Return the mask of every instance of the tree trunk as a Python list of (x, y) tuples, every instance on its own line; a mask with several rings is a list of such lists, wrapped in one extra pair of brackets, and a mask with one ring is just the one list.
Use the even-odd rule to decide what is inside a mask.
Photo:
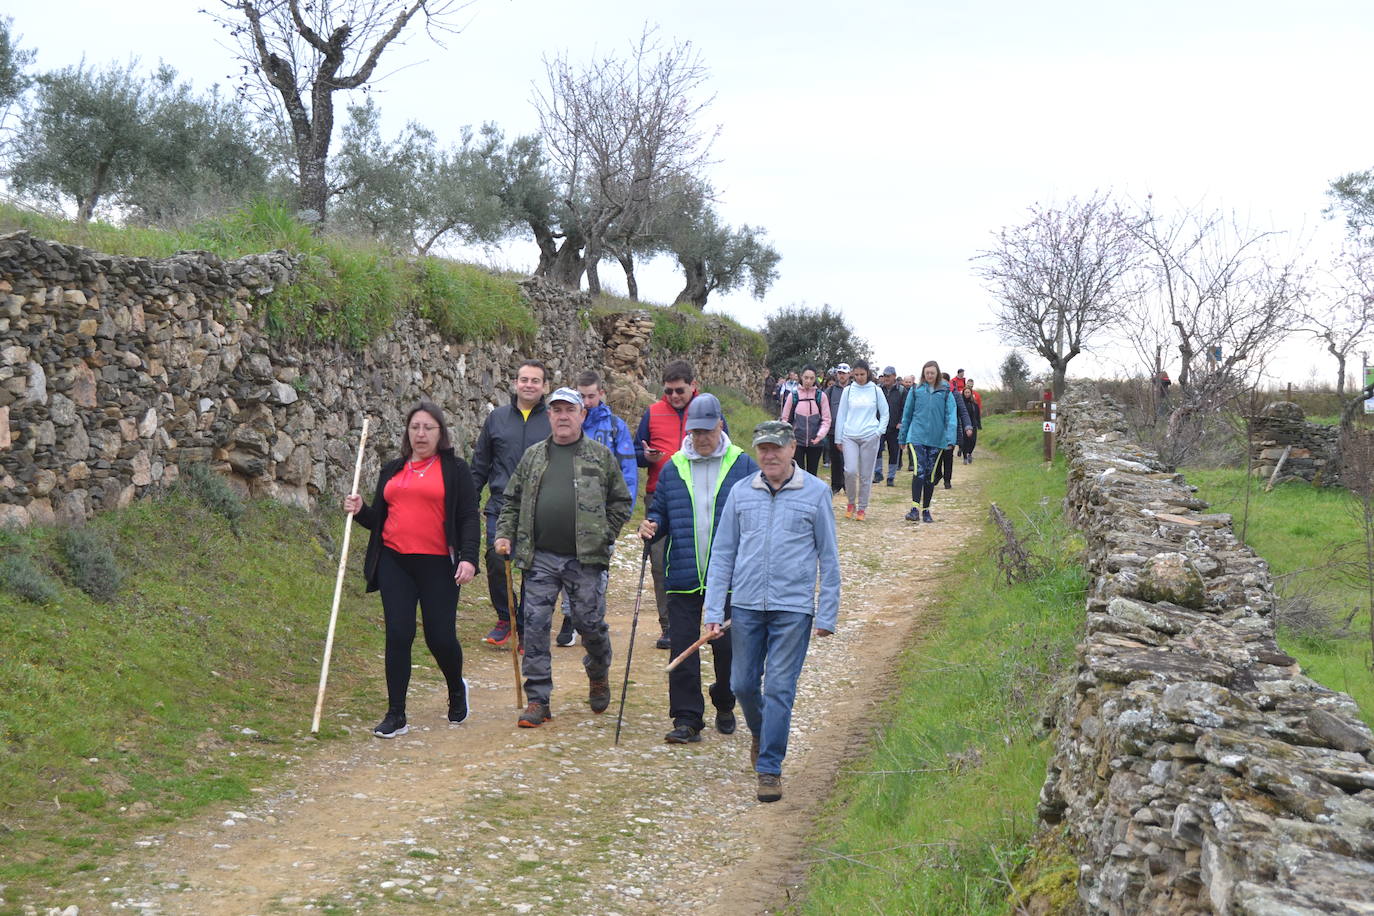
[(1178, 348), (1180, 353), (1181, 364), (1179, 371), (1178, 384), (1181, 392), (1186, 392), (1189, 387), (1191, 375), (1190, 369), (1194, 351), (1187, 339), (1180, 341)]
[(599, 265), (601, 258), (602, 250), (600, 245), (590, 241), (587, 245), (583, 256), (588, 292), (593, 296), (599, 296), (602, 291), (599, 279)]
[(704, 261), (697, 258), (679, 256), (678, 260), (683, 269), (685, 278), (685, 286), (675, 299), (675, 303), (688, 303), (703, 310), (709, 293), (706, 281)]
[(627, 287), (627, 295), (632, 302), (639, 302), (639, 295), (635, 270), (633, 251), (627, 248), (616, 252), (616, 256), (625, 274)]
[(1061, 360), (1051, 362), (1052, 370), (1052, 388), (1055, 400), (1058, 401), (1062, 400), (1066, 385), (1066, 376), (1067, 360)]
[(1343, 397), (1345, 388), (1346, 372), (1346, 355), (1340, 352), (1332, 342), (1328, 341), (1328, 349), (1336, 359), (1338, 364), (1338, 379), (1336, 391), (1338, 398)]

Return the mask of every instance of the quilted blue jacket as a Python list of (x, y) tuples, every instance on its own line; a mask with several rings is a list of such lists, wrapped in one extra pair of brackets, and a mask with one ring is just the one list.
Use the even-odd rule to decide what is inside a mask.
[[(668, 592), (695, 594), (705, 592), (707, 570), (698, 568), (694, 513), (696, 499), (713, 498), (712, 537), (718, 528), (723, 508), (734, 484), (758, 471), (758, 465), (738, 446), (731, 444), (722, 457), (722, 473), (718, 476), (715, 494), (693, 493), (687, 448), (679, 451), (665, 463), (646, 518), (659, 526), (659, 537), (668, 537), (665, 553), (665, 587)], [(707, 545), (702, 554), (709, 556), (711, 545)]]

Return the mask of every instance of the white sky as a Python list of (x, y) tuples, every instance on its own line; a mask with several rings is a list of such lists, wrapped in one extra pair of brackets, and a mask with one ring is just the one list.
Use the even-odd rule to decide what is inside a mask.
[[(1374, 5), (1365, 0), (1160, 0), (1144, 3), (909, 0), (838, 3), (766, 0), (649, 3), (624, 0), (475, 0), (466, 30), (439, 49), (418, 36), (385, 54), (378, 72), (394, 72), (376, 88), (389, 133), (414, 118), (452, 140), (462, 125), (496, 121), (511, 135), (537, 129), (530, 93), (545, 54), (566, 51), (574, 61), (626, 48), (650, 17), (666, 37), (693, 41), (704, 57), (717, 98), (708, 115), (723, 126), (712, 174), (727, 221), (763, 225), (783, 257), (780, 278), (762, 304), (743, 294), (713, 296), (709, 306), (756, 327), (777, 307), (794, 303), (837, 305), (874, 348), (875, 363), (913, 372), (928, 357), (992, 384), (1005, 349), (991, 330), (988, 297), (971, 274), (970, 260), (1000, 226), (1024, 221), (1027, 205), (1110, 189), (1137, 200), (1152, 192), (1156, 209), (1198, 202), (1240, 212), (1258, 227), (1288, 230), (1320, 257), (1341, 231), (1320, 216), (1328, 181), (1341, 173), (1374, 166), (1374, 119), (1369, 118), (1368, 60), (1374, 32)], [(216, 25), (196, 10), (217, 0), (144, 0), (128, 6), (102, 0), (0, 1), (42, 69), (138, 56), (149, 66), (163, 59), (201, 87), (226, 80), (236, 67)], [(1285, 349), (1275, 381), (1334, 380), (1335, 364), (1315, 347), (1296, 342)], [(682, 286), (674, 264), (664, 259), (640, 273), (642, 294), (667, 303)], [(532, 241), (520, 238), (493, 257), (502, 266), (529, 269), (538, 255)], [(618, 267), (605, 264), (602, 282), (624, 288)], [(1081, 374), (1115, 367), (1110, 354), (1100, 365), (1074, 364)]]

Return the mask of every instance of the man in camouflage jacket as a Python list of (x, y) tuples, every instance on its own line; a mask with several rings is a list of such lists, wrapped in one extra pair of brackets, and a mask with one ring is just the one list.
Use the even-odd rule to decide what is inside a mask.
[(560, 591), (567, 593), (574, 627), (582, 637), (586, 652), (584, 663), (590, 683), (588, 700), (593, 712), (602, 713), (610, 703), (608, 676), (612, 650), (601, 597), (603, 578), (617, 536), (631, 514), (633, 502), (617, 460), (609, 449), (583, 434), (584, 405), (577, 390), (562, 387), (547, 399), (552, 435), (525, 452), (505, 489), (505, 500), (496, 526), (495, 552), (510, 557), (523, 572), (525, 592), (522, 669), (528, 706), (517, 722), (520, 727), (538, 727), (551, 718), (549, 703), (552, 689), (550, 642), (552, 613)]

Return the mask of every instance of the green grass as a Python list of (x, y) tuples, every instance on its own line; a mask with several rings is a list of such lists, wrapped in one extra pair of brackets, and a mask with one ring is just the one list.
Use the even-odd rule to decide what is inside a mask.
[[(319, 744), (308, 733), (332, 593), (338, 520), (321, 527), (315, 517), (269, 502), (249, 503), (236, 537), (228, 521), (187, 496), (171, 496), (100, 516), (88, 523), (115, 551), (126, 576), (111, 602), (98, 602), (73, 586), (62, 587), (55, 601), (40, 607), (0, 589), (0, 879), (7, 905), (44, 904), (69, 874), (105, 864), (136, 835), (214, 804), (231, 804), (250, 797), (249, 790)], [(346, 581), (321, 736), (326, 742), (366, 724), (351, 714), (371, 715), (382, 704), (381, 665), (373, 660), (382, 643), (374, 600), (362, 597), (358, 557)], [(26, 549), (41, 568), (57, 569), (63, 555), (57, 531), (34, 529), (0, 537), (0, 552)]]
[(1079, 563), (1082, 540), (1064, 526), (1059, 514), (1066, 479), (1062, 459), (1047, 471), (1041, 462), (1039, 422), (989, 417), (979, 444), (998, 454), (998, 468), (985, 477), (985, 496), (1002, 507), (1037, 554), (1050, 562), (1035, 581), (1009, 587), (999, 578), (991, 555), (992, 531), (963, 548), (941, 594), (925, 611), (933, 616), (927, 631), (905, 655), (894, 682), (901, 685), (884, 715), (885, 725), (869, 754), (847, 770), (838, 787), (830, 824), (819, 839), (800, 912), (1005, 914), (1011, 877), (1028, 857), (1035, 821), (1035, 806), (1052, 746), (1037, 733), (1038, 715), (1056, 677), (1069, 665), (1084, 616), (1086, 576)]
[[(1374, 725), (1374, 676), (1372, 672), (1367, 598), (1362, 586), (1330, 568), (1332, 558), (1357, 558), (1346, 547), (1360, 538), (1359, 528), (1350, 510), (1353, 498), (1341, 488), (1317, 488), (1297, 482), (1280, 485), (1267, 494), (1263, 492), (1264, 481), (1247, 478), (1243, 469), (1183, 469), (1188, 481), (1200, 487), (1200, 496), (1210, 501), (1214, 510), (1234, 514), (1236, 535), (1242, 535), (1246, 491), (1249, 487), (1249, 519), (1243, 530), (1248, 544), (1269, 563), (1281, 595), (1306, 594), (1332, 616), (1326, 634), (1281, 626), (1278, 633), (1281, 647), (1298, 659), (1307, 674), (1326, 686), (1349, 693), (1355, 699), (1366, 722)], [(1345, 636), (1338, 629), (1353, 609), (1358, 608)]]

